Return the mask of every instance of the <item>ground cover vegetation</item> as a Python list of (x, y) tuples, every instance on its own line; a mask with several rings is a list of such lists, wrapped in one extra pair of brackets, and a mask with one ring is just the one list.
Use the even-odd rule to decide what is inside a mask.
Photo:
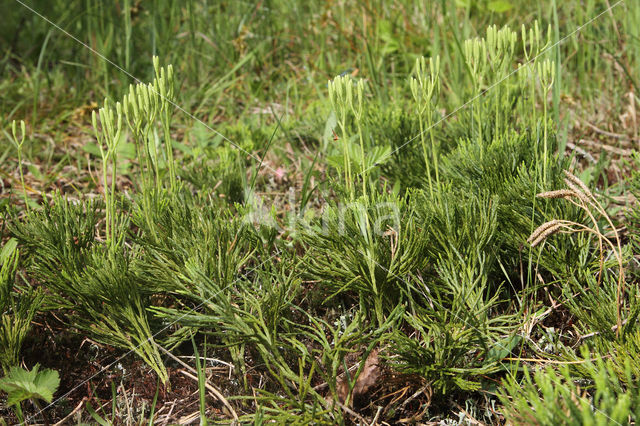
[(640, 295), (638, 291), (640, 244), (638, 121), (640, 70), (640, 5), (634, 1), (531, 2), (522, 0), (396, 1), (224, 1), (120, 0), (113, 2), (3, 0), (0, 33), (0, 310), (1, 419), (2, 424), (266, 424), (631, 424), (640, 419)]

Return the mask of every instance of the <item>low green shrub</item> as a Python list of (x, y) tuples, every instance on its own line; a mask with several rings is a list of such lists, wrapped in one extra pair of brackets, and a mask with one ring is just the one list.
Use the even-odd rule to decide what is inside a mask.
[[(504, 380), (504, 388), (499, 390), (499, 397), (504, 405), (503, 411), (508, 421), (513, 424), (532, 425), (582, 425), (586, 424), (601, 425), (616, 424), (620, 425), (635, 424), (640, 417), (640, 390), (637, 386), (637, 371), (632, 370), (628, 363), (616, 366), (615, 361), (599, 358), (593, 361), (587, 357), (581, 365), (582, 375), (576, 375), (568, 364), (558, 368), (548, 367), (532, 372), (528, 367), (524, 367), (524, 376), (521, 381), (510, 375)], [(624, 372), (620, 380), (616, 371), (619, 367)]]

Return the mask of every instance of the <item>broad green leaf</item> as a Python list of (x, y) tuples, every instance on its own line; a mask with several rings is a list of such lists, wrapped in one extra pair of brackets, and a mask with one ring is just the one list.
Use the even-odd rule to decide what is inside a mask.
[(40, 397), (38, 398), (45, 400), (48, 404), (53, 400), (53, 395), (57, 389), (60, 383), (59, 373), (57, 371), (50, 369), (45, 369), (37, 374), (35, 381), (35, 396)]
[(366, 157), (366, 161), (365, 168), (370, 169), (383, 164), (390, 158), (391, 150), (389, 146), (377, 146), (370, 149)]
[(84, 145), (83, 148), (84, 151), (94, 156), (99, 158), (101, 155), (98, 145), (95, 143), (91, 142)]
[(27, 168), (32, 175), (37, 179), (40, 180), (43, 178), (42, 172), (41, 172), (39, 167), (33, 164), (27, 164)]
[(191, 147), (184, 143), (179, 141), (172, 140), (172, 146), (173, 148), (178, 150), (187, 155), (192, 155), (193, 153), (193, 149), (192, 151)]
[(391, 22), (387, 20), (383, 20), (379, 22), (379, 29), (378, 34), (381, 41), (382, 39), (383, 45), (381, 50), (384, 55), (389, 54), (398, 51), (400, 47), (400, 44), (393, 31), (393, 27)]
[(486, 357), (487, 361), (500, 361), (504, 358), (508, 356), (517, 345), (522, 341), (522, 337), (518, 335), (513, 335), (495, 343), (495, 346), (488, 351)]
[(497, 1), (492, 1), (488, 3), (487, 8), (491, 11), (497, 13), (503, 13), (513, 8), (513, 6), (511, 2), (506, 0), (495, 0)]
[(136, 151), (135, 146), (133, 143), (129, 142), (123, 142), (118, 145), (118, 150), (117, 148), (118, 155), (119, 157), (129, 159), (134, 159), (136, 156)]
[(28, 399), (40, 399), (49, 403), (53, 400), (53, 396), (59, 385), (60, 381), (58, 371), (47, 369), (38, 372), (40, 365), (36, 364), (31, 371), (25, 370), (18, 367), (12, 367), (7, 376), (0, 380), (0, 389), (8, 394), (7, 404), (11, 406)]
[(334, 137), (334, 131), (336, 127), (337, 123), (335, 113), (331, 112), (326, 122), (323, 137), (323, 146), (326, 148), (329, 144), (333, 143)]

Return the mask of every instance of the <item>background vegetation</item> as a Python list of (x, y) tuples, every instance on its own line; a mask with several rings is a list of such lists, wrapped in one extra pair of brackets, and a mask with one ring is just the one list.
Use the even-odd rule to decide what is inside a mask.
[(640, 80), (640, 5), (633, 1), (324, 1), (119, 0), (115, 2), (0, 0), (0, 179), (0, 309), (1, 416), (6, 423), (186, 424), (191, 423), (401, 424), (405, 423), (634, 424), (640, 415), (640, 338), (637, 258), (640, 253), (638, 91)]

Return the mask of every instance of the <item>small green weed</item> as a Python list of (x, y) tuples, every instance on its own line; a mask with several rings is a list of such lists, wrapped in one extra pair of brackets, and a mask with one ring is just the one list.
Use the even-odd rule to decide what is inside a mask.
[(40, 365), (36, 364), (30, 371), (17, 367), (11, 367), (4, 378), (0, 379), (0, 389), (8, 394), (7, 406), (15, 406), (16, 414), (20, 423), (24, 422), (24, 417), (22, 413), (21, 403), (26, 400), (31, 400), (39, 410), (40, 406), (38, 400), (43, 400), (48, 403), (52, 402), (53, 396), (58, 388), (60, 381), (59, 376), (57, 371), (48, 369), (39, 370)]

